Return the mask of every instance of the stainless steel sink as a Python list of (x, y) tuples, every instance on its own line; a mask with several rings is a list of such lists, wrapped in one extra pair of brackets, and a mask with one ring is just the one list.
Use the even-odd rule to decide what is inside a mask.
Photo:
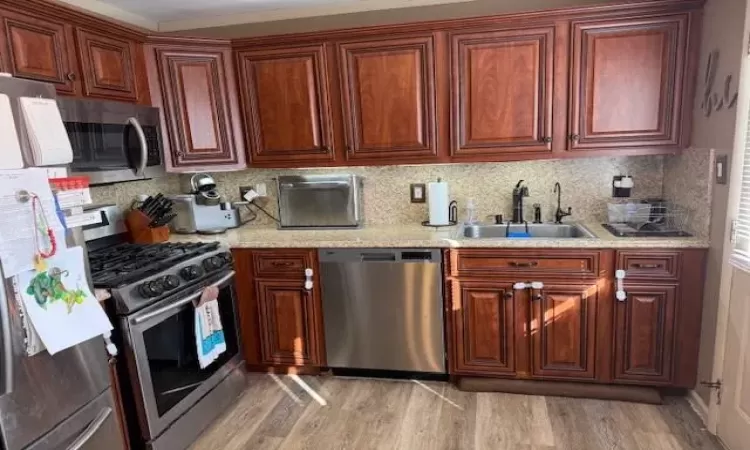
[(585, 238), (595, 238), (596, 236), (583, 226), (579, 224), (528, 224), (528, 228), (525, 224), (505, 224), (501, 225), (478, 225), (466, 226), (463, 231), (464, 238), (479, 239), (502, 238), (514, 238), (513, 234), (526, 233), (528, 231), (528, 235), (532, 238), (566, 239)]

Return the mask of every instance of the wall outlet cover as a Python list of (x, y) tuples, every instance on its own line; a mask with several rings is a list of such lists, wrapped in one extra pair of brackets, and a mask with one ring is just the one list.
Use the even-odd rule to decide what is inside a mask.
[(717, 155), (715, 162), (715, 173), (716, 183), (722, 185), (726, 185), (728, 182), (728, 174), (729, 170), (728, 163), (728, 155)]
[(423, 183), (414, 183), (410, 185), (410, 195), (411, 203), (426, 203), (426, 185)]

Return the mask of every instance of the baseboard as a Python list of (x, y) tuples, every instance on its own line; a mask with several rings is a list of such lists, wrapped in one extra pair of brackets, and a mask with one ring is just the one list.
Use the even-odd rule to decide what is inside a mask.
[(707, 425), (708, 407), (705, 402), (695, 390), (690, 390), (687, 398), (689, 403), (693, 409), (697, 414), (705, 425)]

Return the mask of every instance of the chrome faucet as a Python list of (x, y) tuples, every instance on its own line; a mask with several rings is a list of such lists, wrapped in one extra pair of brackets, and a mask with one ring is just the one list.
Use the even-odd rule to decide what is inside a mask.
[(567, 212), (563, 211), (561, 207), (561, 186), (559, 182), (555, 182), (554, 190), (557, 194), (557, 208), (555, 214), (555, 224), (562, 224), (562, 220), (564, 217), (572, 215), (572, 208), (568, 206)]
[(515, 187), (512, 194), (513, 200), (513, 210), (512, 223), (524, 223), (523, 206), (523, 197), (529, 197), (529, 189), (525, 186), (521, 186), (524, 180), (520, 180)]

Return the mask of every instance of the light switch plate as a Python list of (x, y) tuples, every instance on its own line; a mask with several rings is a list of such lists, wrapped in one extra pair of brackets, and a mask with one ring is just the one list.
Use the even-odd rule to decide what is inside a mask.
[(426, 185), (423, 183), (410, 184), (410, 193), (411, 203), (426, 203)]
[(722, 185), (726, 185), (728, 181), (728, 169), (729, 171), (728, 162), (728, 155), (720, 155), (716, 157), (715, 164), (715, 173), (716, 183)]

